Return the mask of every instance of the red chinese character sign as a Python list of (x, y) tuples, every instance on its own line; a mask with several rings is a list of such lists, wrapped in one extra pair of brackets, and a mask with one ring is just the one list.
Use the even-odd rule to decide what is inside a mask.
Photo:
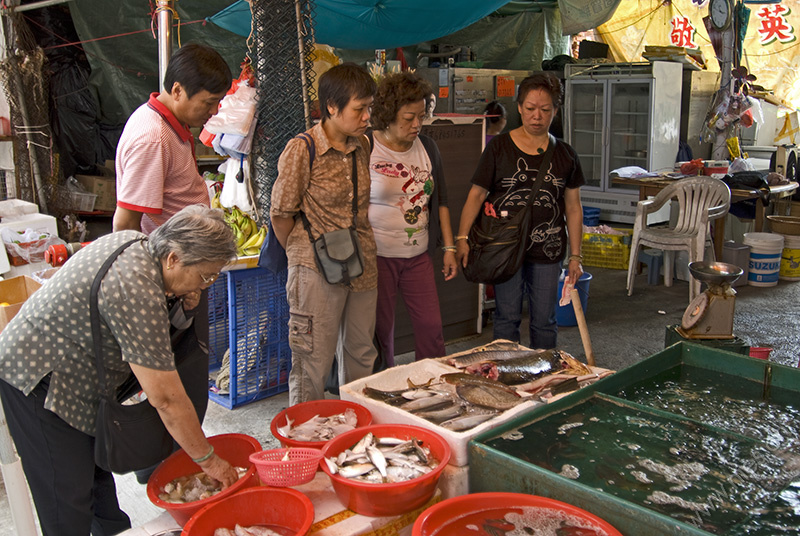
[(696, 48), (697, 46), (695, 39), (696, 31), (690, 19), (684, 16), (676, 16), (671, 21), (672, 30), (670, 34), (670, 40), (672, 45), (689, 48)]
[(796, 40), (793, 27), (789, 22), (787, 17), (792, 11), (783, 5), (765, 6), (756, 12), (759, 20), (758, 30), (759, 40), (762, 46), (770, 44), (777, 40), (780, 43), (784, 44), (792, 42)]
[[(600, 37), (610, 48), (610, 54), (618, 61), (642, 61), (646, 47), (671, 45), (686, 48), (698, 48), (704, 57), (709, 70), (718, 71), (719, 67), (705, 20), (711, 21), (711, 3), (707, 0), (638, 0), (634, 2), (620, 2), (612, 18), (597, 29)], [(796, 28), (800, 25), (800, 0), (782, 0), (772, 3), (741, 2), (732, 0), (735, 17), (748, 16), (746, 21), (737, 21), (737, 28), (747, 27), (743, 40), (737, 35), (737, 42), (741, 43), (742, 64), (747, 66), (749, 71), (758, 77), (758, 84), (773, 91), (776, 97), (784, 101), (792, 108), (800, 109), (800, 54), (797, 47), (799, 41)]]

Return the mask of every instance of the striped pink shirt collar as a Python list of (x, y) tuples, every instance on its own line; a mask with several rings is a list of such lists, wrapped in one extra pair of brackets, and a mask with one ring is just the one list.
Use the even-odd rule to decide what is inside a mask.
[(148, 105), (166, 120), (180, 137), (185, 142), (193, 141), (194, 137), (189, 128), (181, 124), (169, 109), (160, 102), (157, 98), (160, 94), (153, 92), (149, 98)]

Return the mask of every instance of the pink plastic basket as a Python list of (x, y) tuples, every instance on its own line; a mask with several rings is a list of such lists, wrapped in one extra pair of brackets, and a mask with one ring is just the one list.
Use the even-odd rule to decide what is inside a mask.
[[(322, 458), (322, 450), (310, 448), (290, 448), (288, 449), (278, 449), (266, 450), (251, 454), (249, 459), (255, 466), (262, 484), (275, 487), (288, 487), (307, 483), (313, 479)], [(288, 451), (288, 459), (284, 459)]]

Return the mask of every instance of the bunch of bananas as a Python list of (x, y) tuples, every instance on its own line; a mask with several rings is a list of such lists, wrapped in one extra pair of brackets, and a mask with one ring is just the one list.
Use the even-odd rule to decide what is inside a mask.
[(220, 206), (217, 195), (211, 204), (213, 208), (221, 208), (225, 213), (224, 218), (233, 231), (237, 248), (237, 254), (240, 256), (250, 256), (259, 254), (261, 246), (267, 234), (267, 227), (263, 225), (260, 229), (258, 225), (246, 212), (241, 211), (236, 205), (229, 209)]

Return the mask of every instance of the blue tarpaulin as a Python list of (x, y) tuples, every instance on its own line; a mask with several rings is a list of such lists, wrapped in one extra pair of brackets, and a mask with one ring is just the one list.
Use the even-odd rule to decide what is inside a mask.
[[(449, 35), (478, 21), (509, 2), (507, 0), (315, 0), (314, 37), (316, 42), (334, 47), (350, 49), (386, 49), (411, 45)], [(241, 36), (249, 36), (251, 29), (250, 5), (244, 0), (240, 0), (207, 19), (217, 25)]]

